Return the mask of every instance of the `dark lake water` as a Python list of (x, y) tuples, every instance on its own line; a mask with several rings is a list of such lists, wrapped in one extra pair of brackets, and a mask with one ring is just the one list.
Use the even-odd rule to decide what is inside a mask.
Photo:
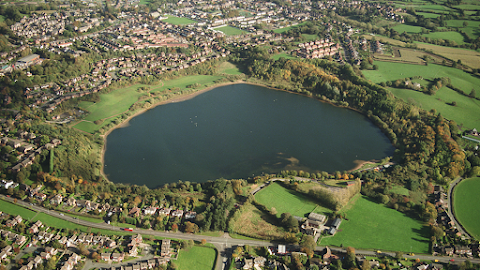
[(311, 172), (326, 171), (331, 172), (348, 170), (354, 167), (356, 160), (380, 159), (393, 154), (394, 149), (386, 136), (364, 116), (348, 109), (335, 107), (304, 96), (247, 84), (236, 84), (216, 88), (186, 101), (158, 106), (132, 119), (127, 127), (116, 129), (108, 136), (105, 157), (104, 171), (110, 181), (155, 187), (168, 183), (181, 181), (201, 182), (223, 178), (227, 179), (244, 178), (265, 173), (276, 173), (287, 168)]

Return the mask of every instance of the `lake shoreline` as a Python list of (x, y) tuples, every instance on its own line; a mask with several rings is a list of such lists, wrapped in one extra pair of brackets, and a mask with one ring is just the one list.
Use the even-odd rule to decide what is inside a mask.
[[(198, 90), (194, 92), (186, 94), (176, 95), (166, 100), (160, 101), (156, 103), (152, 104), (152, 106), (148, 108), (141, 109), (133, 114), (127, 118), (121, 123), (115, 126), (108, 130), (102, 135), (104, 144), (101, 153), (101, 161), (102, 167), (99, 173), (108, 181), (117, 184), (117, 183), (110, 180), (105, 173), (104, 169), (105, 167), (105, 155), (107, 148), (107, 138), (110, 133), (119, 128), (127, 127), (131, 119), (144, 113), (158, 106), (167, 104), (172, 103), (176, 103), (186, 101), (191, 99), (199, 95), (220, 87), (225, 86), (239, 84), (245, 84), (259, 86), (267, 88), (274, 90), (286, 92), (312, 98), (323, 103), (327, 103), (336, 107), (341, 107), (349, 109), (361, 114), (365, 116), (363, 113), (355, 109), (348, 107), (340, 106), (329, 101), (320, 99), (300, 93), (297, 93), (283, 89), (273, 87), (266, 84), (255, 82), (248, 82), (244, 80), (239, 80), (237, 81), (215, 84), (205, 87), (204, 89)], [(356, 165), (351, 169), (347, 170), (348, 172), (352, 172), (359, 169), (366, 164), (378, 162), (376, 160), (372, 160), (368, 161), (361, 160), (359, 161), (355, 161)], [(124, 183), (127, 184), (132, 184), (130, 183)]]

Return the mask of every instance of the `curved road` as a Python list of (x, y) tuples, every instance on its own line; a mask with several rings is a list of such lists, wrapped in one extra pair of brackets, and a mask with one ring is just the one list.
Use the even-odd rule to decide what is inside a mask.
[[(165, 232), (136, 228), (131, 232), (135, 234), (140, 233), (140, 234), (188, 240), (200, 241), (204, 239), (213, 244), (218, 250), (216, 265), (217, 270), (223, 270), (223, 260), (227, 259), (225, 249), (239, 245), (262, 246), (275, 246), (279, 243), (257, 240), (236, 239), (224, 237), (216, 237), (183, 233), (179, 232)], [(32, 205), (26, 202), (18, 200), (16, 204), (34, 210), (32, 211), (42, 212), (61, 219), (77, 224), (89, 227), (114, 231), (123, 231), (122, 228), (104, 223), (95, 223), (71, 217), (36, 205)], [(451, 258), (449, 257), (434, 256), (430, 255), (416, 255), (414, 256), (404, 255), (405, 258), (412, 259), (418, 258), (421, 260), (438, 260), (439, 262), (448, 263)], [(356, 249), (356, 254), (361, 254), (370, 256), (375, 255), (380, 255), (376, 252), (371, 250), (360, 250)], [(0, 199), (13, 202), (13, 198), (5, 197), (4, 195), (0, 195)], [(455, 263), (459, 264), (468, 258), (455, 258)], [(342, 248), (331, 248), (332, 251), (347, 252)], [(382, 255), (395, 256), (395, 252), (383, 252)], [(317, 246), (315, 251), (321, 251), (326, 247), (324, 246)], [(480, 259), (470, 259), (471, 262), (476, 263), (480, 263)], [(299, 247), (294, 245), (293, 245), (290, 247)]]
[(453, 191), (456, 186), (463, 178), (459, 177), (458, 177), (449, 185), (448, 196), (448, 209), (447, 214), (452, 221), (454, 221), (456, 228), (464, 235), (468, 238), (472, 238), (470, 234), (468, 234), (461, 224), (462, 223), (459, 223), (455, 216), (453, 206)]

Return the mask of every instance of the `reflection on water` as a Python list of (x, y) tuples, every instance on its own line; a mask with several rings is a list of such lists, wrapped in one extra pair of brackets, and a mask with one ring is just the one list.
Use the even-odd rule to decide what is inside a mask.
[(283, 170), (303, 170), (309, 172), (347, 170), (353, 168), (356, 160), (380, 159), (393, 154), (393, 148), (387, 138), (365, 117), (348, 109), (335, 107), (307, 97), (247, 84), (236, 84), (217, 88), (186, 101), (161, 105), (132, 119), (128, 127), (115, 130), (108, 136), (104, 171), (112, 182), (123, 182), (153, 187), (180, 180), (195, 182), (202, 182), (223, 177), (227, 179), (245, 178), (264, 173), (277, 173)]

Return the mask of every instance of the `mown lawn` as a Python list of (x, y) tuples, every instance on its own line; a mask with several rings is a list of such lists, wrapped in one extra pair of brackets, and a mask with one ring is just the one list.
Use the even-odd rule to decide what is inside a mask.
[(212, 270), (215, 268), (216, 254), (217, 253), (215, 249), (210, 247), (195, 246), (188, 250), (181, 249), (177, 260), (172, 261), (177, 265), (179, 270), (189, 270), (193, 269), (200, 270)]
[(245, 31), (238, 28), (237, 28), (230, 26), (224, 26), (222, 27), (214, 28), (215, 30), (223, 32), (225, 35), (229, 36), (240, 35), (246, 33)]
[(196, 23), (196, 21), (186, 18), (179, 17), (173, 16), (166, 16), (169, 18), (162, 20), (164, 21), (174, 25), (186, 25)]
[(479, 205), (478, 200), (478, 193), (480, 190), (480, 177), (475, 177), (477, 178), (466, 179), (462, 181), (455, 187), (454, 194), (454, 211), (455, 215), (464, 228), (474, 237), (477, 239), (480, 239), (480, 212), (478, 208)]
[[(446, 87), (443, 87), (433, 96), (416, 91), (404, 89), (388, 88), (396, 97), (401, 98), (408, 102), (416, 105), (426, 110), (434, 109), (447, 119), (454, 120), (457, 124), (462, 125), (462, 128), (468, 128), (470, 129), (478, 127), (480, 122), (480, 101), (475, 99), (464, 96)], [(454, 100), (457, 104), (456, 106), (448, 105)]]
[(27, 209), (17, 205), (11, 203), (6, 201), (0, 200), (0, 210), (11, 215), (18, 215), (22, 216), (23, 219), (27, 219), (29, 220), (33, 218), (36, 214), (36, 212)]
[(374, 249), (420, 253), (428, 253), (429, 249), (429, 244), (430, 230), (419, 221), (406, 216), (395, 210), (376, 203), (361, 195), (357, 195), (356, 202), (349, 209), (345, 210), (347, 220), (343, 220), (337, 233), (332, 237), (325, 237), (321, 239), (320, 245), (345, 246), (351, 246), (360, 249)]
[(283, 213), (289, 213), (296, 216), (305, 217), (313, 211), (317, 213), (327, 213), (332, 212), (328, 209), (320, 206), (315, 202), (308, 197), (300, 193), (283, 187), (279, 183), (274, 182), (257, 193), (256, 192), (255, 197), (256, 201), (266, 206), (270, 209), (274, 206), (277, 211), (277, 216), (279, 216)]

